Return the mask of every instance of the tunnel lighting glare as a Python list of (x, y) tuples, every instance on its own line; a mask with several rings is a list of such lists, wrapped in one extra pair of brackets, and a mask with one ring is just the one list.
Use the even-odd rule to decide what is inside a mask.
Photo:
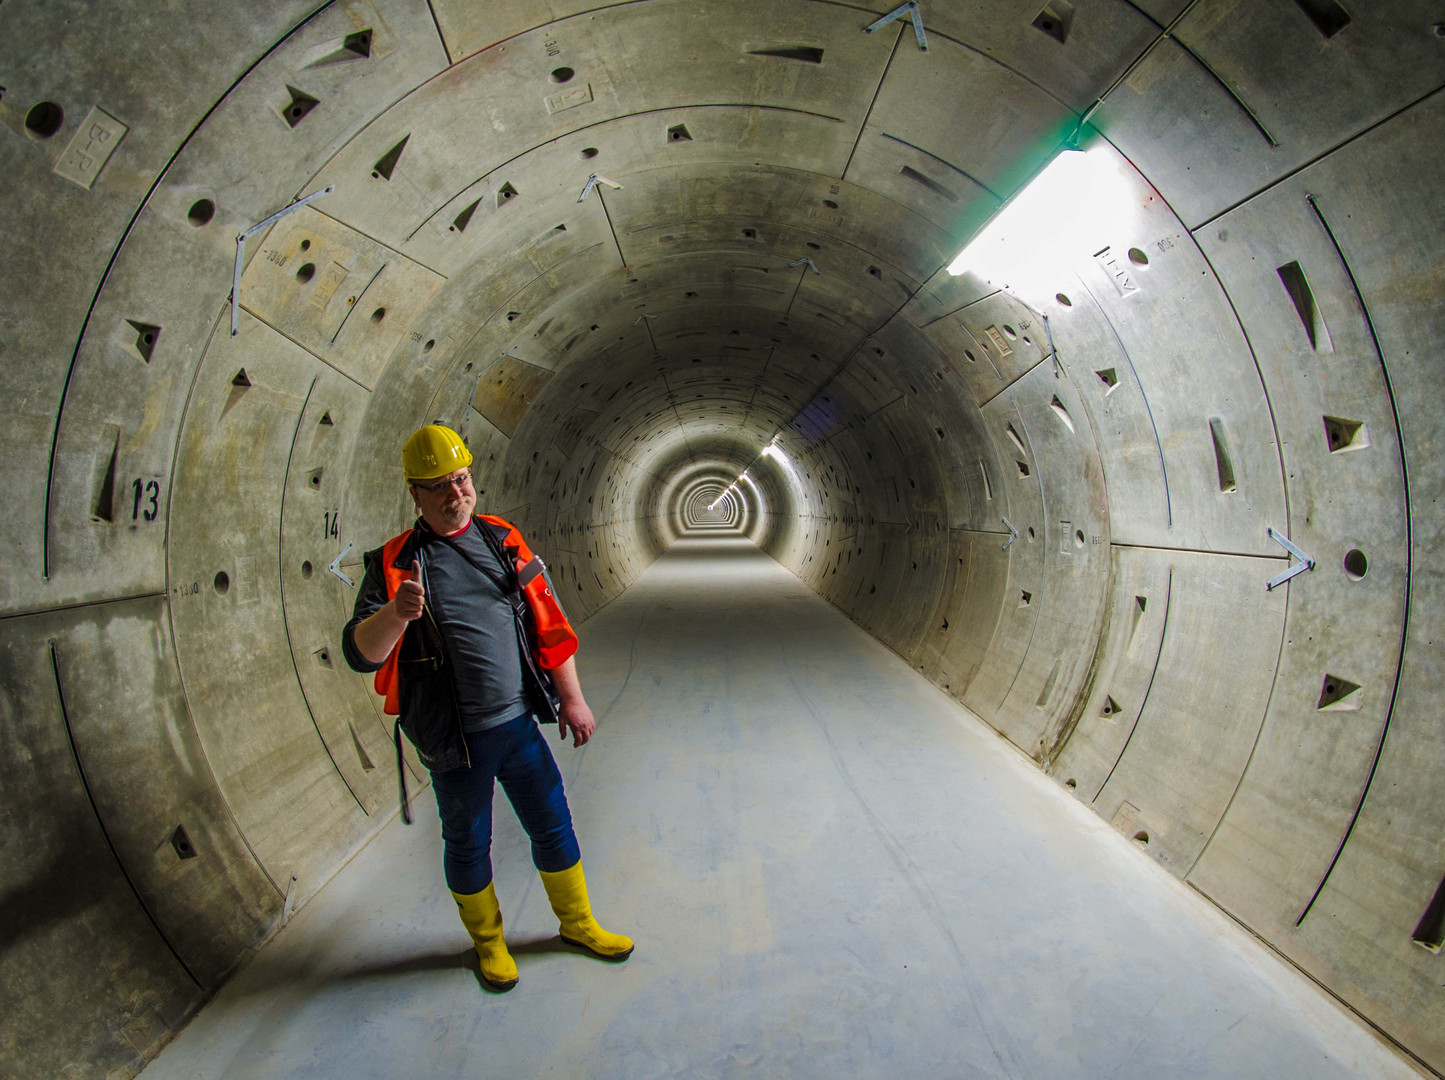
[(1046, 287), (1044, 280), (1054, 274), (1091, 239), (1114, 232), (1123, 211), (1122, 188), (1101, 147), (1088, 150), (1063, 149), (1024, 189), (1017, 193), (947, 267), (955, 277), (969, 271), (998, 283), (1020, 285), (1031, 291)]
[(773, 458), (781, 464), (787, 464), (788, 460), (787, 456), (776, 443), (770, 443), (760, 451), (761, 456)]

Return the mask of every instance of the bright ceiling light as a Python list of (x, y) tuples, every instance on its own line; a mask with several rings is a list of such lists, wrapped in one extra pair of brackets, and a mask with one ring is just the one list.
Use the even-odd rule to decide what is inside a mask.
[(993, 217), (948, 266), (951, 275), (970, 272), (994, 282), (1031, 291), (1047, 289), (1047, 281), (1090, 245), (1115, 232), (1128, 208), (1117, 171), (1106, 157), (1104, 146), (1088, 150), (1064, 149)]

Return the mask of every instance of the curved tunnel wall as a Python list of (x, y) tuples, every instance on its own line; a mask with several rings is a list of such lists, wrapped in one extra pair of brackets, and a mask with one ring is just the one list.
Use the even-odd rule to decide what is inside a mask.
[[(728, 520), (1029, 755), (1114, 825), (1437, 1071), (1445, 1067), (1440, 979), (1441, 673), (1433, 654), (1441, 280), (1442, 43), (1424, 4), (1389, 5), (1105, 3), (1061, 14), (1016, 4), (925, 4), (927, 53), (904, 20), (863, 34), (885, 11), (808, 2), (603, 4), (538, 26), (530, 4), (344, 0), (235, 14), (64, 5), (0, 10), (4, 138), (5, 451), (4, 708), (7, 1043), (22, 1071), (137, 1069), (232, 967), (389, 818), (395, 799), (389, 731), (368, 688), (335, 655), (361, 555), (410, 519), (395, 450), (416, 424), (437, 418), (466, 432), (484, 506), (517, 522), (546, 556), (569, 609), (581, 619), (619, 593), (688, 526), (694, 494), (740, 482)], [(1091, 142), (1128, 184), (1129, 208), (1043, 290), (941, 269), (1087, 112)], [(237, 233), (328, 183), (336, 190), (248, 242), (235, 338), (227, 302)], [(1315, 569), (1266, 592), (1290, 563), (1272, 528), (1318, 560)]]

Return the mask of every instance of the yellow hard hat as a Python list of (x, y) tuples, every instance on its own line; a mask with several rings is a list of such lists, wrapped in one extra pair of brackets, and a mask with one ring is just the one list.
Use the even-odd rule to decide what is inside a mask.
[(405, 477), (409, 480), (429, 480), (444, 476), (471, 465), (473, 456), (459, 435), (449, 427), (433, 424), (421, 427), (409, 438), (402, 450), (402, 461)]

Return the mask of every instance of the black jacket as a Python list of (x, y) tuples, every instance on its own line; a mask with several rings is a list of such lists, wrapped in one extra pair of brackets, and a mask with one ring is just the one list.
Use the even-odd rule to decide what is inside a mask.
[[(428, 603), (421, 617), (409, 623), (399, 645), (398, 670), (401, 729), (413, 744), (423, 764), (434, 773), (470, 765), (456, 697), (451, 663)], [(358, 672), (374, 672), (383, 665), (369, 661), (354, 645), (355, 626), (389, 602), (382, 563), (382, 547), (364, 554), (365, 573), (351, 617), (342, 633), (343, 652), (349, 667)], [(399, 552), (393, 566), (409, 571), (414, 559), (421, 564), (423, 589), (427, 589), (428, 537), (419, 522)], [(478, 518), (473, 521), (488, 538), (502, 565), (510, 569), (511, 561), (504, 556), (501, 542), (508, 531)]]

